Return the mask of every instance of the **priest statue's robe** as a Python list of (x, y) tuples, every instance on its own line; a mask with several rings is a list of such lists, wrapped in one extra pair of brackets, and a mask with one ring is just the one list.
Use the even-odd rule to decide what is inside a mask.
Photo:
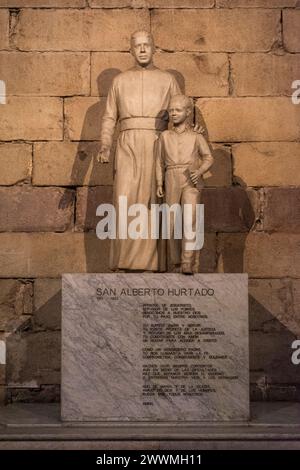
[[(157, 271), (161, 269), (158, 253), (158, 240), (150, 238), (150, 212), (151, 204), (156, 203), (155, 158), (154, 145), (161, 132), (168, 128), (168, 108), (170, 99), (173, 95), (182, 94), (174, 75), (155, 67), (152, 63), (145, 67), (137, 65), (115, 77), (109, 91), (103, 118), (100, 138), (102, 146), (111, 147), (116, 124), (119, 120), (120, 132), (117, 142), (114, 165), (115, 174), (114, 180), (113, 203), (117, 214), (116, 239), (110, 240), (110, 270), (130, 270)], [(126, 196), (128, 207), (133, 204), (144, 204), (148, 211), (148, 224), (149, 232), (147, 238), (127, 239), (120, 238), (118, 225), (119, 201), (119, 196)], [(128, 225), (134, 217), (128, 217)]]

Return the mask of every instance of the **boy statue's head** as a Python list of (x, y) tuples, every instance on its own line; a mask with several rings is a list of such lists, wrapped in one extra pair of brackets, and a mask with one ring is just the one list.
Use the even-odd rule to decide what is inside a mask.
[(177, 126), (182, 123), (189, 120), (192, 114), (194, 105), (192, 99), (184, 95), (178, 95), (173, 96), (170, 101), (168, 112), (169, 112), (169, 116), (174, 126)]

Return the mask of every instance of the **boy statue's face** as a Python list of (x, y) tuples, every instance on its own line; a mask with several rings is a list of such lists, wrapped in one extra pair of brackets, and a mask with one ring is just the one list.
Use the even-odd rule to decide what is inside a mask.
[(174, 125), (178, 125), (182, 123), (187, 119), (190, 114), (190, 110), (184, 103), (181, 99), (172, 99), (170, 103), (168, 113), (169, 111), (169, 116)]

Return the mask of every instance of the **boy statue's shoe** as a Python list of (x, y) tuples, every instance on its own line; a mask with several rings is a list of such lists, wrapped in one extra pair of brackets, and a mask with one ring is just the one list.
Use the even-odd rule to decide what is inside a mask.
[(181, 272), (184, 274), (193, 274), (193, 269), (192, 264), (188, 263), (183, 263), (181, 267)]
[(179, 273), (181, 272), (181, 268), (180, 264), (176, 265), (178, 264), (174, 265), (169, 265), (169, 267), (168, 271), (172, 273)]

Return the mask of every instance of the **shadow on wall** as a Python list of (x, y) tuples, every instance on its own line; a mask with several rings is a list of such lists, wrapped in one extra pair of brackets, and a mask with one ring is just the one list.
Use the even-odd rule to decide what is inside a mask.
[[(95, 233), (91, 234), (87, 232), (95, 232), (96, 208), (99, 204), (104, 203), (111, 202), (112, 198), (113, 168), (113, 158), (116, 141), (119, 131), (116, 127), (114, 138), (114, 143), (109, 164), (103, 165), (97, 162), (97, 157), (100, 147), (99, 137), (100, 135), (102, 118), (105, 110), (106, 98), (110, 85), (114, 78), (122, 71), (116, 68), (111, 68), (103, 71), (99, 76), (97, 81), (98, 87), (99, 101), (92, 105), (87, 111), (84, 119), (79, 142), (75, 156), (70, 179), (72, 186), (77, 187), (77, 200), (76, 221), (75, 230), (80, 232), (85, 231), (84, 242), (86, 258), (86, 272), (98, 272), (97, 262), (95, 258), (95, 250), (97, 246), (103, 257), (107, 257), (109, 255), (103, 246), (103, 241), (97, 239)], [(64, 196), (60, 202), (60, 208), (64, 208), (68, 203)]]
[[(300, 323), (293, 313), (293, 306), (287, 307), (293, 282), (289, 279), (278, 279), (274, 280), (264, 279), (254, 279), (249, 281), (249, 330), (250, 376), (250, 395), (253, 401), (300, 401), (300, 378), (295, 365), (291, 362), (292, 350), (291, 346), (294, 340), (300, 337)], [(262, 298), (266, 300), (268, 296), (268, 301), (263, 303), (258, 301)], [(275, 310), (275, 303), (280, 307)], [(274, 311), (270, 310), (273, 306)]]
[[(247, 190), (247, 184), (241, 179), (234, 181), (234, 186), (223, 188), (204, 188), (202, 202), (205, 208), (205, 231), (219, 233), (217, 250), (218, 264), (218, 272), (231, 273), (240, 273), (244, 272), (244, 254), (246, 242), (248, 234), (254, 227), (257, 221), (258, 215), (254, 208), (255, 202), (251, 198), (251, 190)], [(223, 156), (221, 148), (213, 149), (209, 136), (209, 132), (206, 125), (204, 118), (199, 107), (195, 106), (195, 123), (200, 124), (204, 129), (204, 136), (208, 142), (211, 151), (215, 159), (215, 165), (218, 159)]]

